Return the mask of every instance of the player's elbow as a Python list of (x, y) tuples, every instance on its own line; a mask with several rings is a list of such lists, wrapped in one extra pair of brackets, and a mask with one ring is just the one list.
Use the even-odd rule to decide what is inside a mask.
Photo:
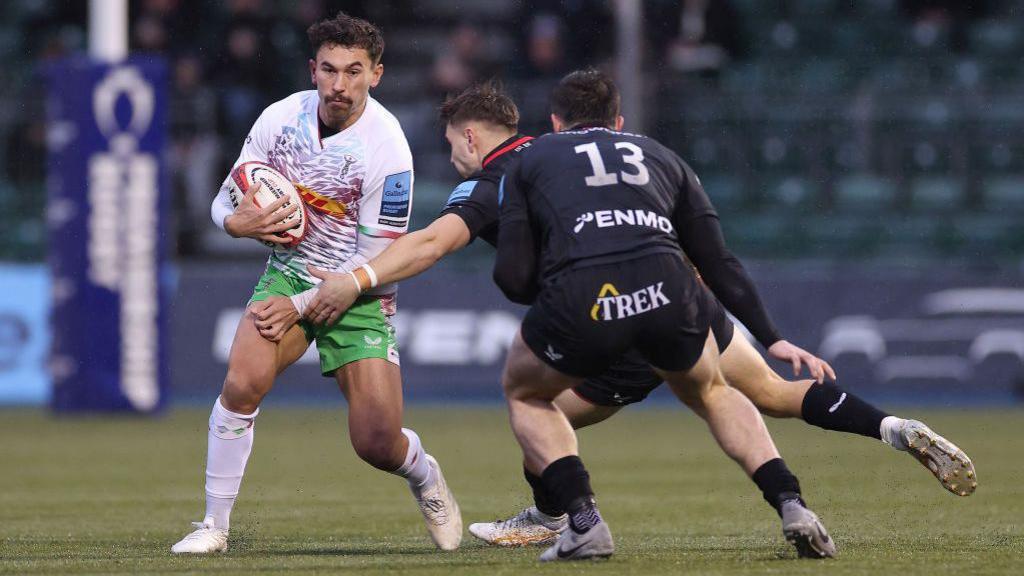
[(509, 300), (518, 304), (528, 305), (533, 302), (535, 295), (532, 278), (526, 271), (520, 268), (510, 267), (496, 267), (493, 278), (495, 282)]

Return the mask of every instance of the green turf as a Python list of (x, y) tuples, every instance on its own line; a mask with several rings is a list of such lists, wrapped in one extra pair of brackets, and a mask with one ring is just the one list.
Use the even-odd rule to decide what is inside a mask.
[[(778, 519), (738, 468), (719, 453), (700, 421), (679, 409), (633, 410), (581, 433), (581, 446), (603, 513), (616, 536), (617, 554), (609, 562), (539, 566), (535, 561), (540, 549), (495, 549), (484, 547), (467, 534), (463, 548), (454, 554), (434, 551), (404, 482), (360, 463), (349, 448), (342, 411), (269, 408), (259, 417), (255, 450), (233, 519), (231, 551), (215, 557), (172, 557), (167, 550), (201, 515), (206, 412), (186, 409), (156, 420), (111, 417), (57, 420), (33, 411), (0, 411), (0, 573), (242, 574), (285, 571), (299, 573), (517, 574), (552, 573), (634, 574), (679, 573), (702, 574), (1021, 574), (1024, 551), (1024, 442), (1024, 411), (919, 413), (973, 456), (981, 482), (977, 493), (968, 499), (951, 496), (915, 461), (874, 441), (815, 429), (798, 422), (769, 421), (778, 444), (802, 482), (810, 504), (822, 516), (838, 544), (841, 558), (828, 562), (799, 561), (781, 537)], [(510, 514), (527, 503), (517, 450), (502, 410), (412, 407), (407, 419), (442, 463), (468, 523)]]

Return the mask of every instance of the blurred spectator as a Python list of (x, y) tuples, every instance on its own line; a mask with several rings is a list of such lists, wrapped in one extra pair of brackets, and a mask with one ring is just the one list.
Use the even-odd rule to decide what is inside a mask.
[(219, 139), (216, 133), (216, 96), (203, 78), (201, 62), (196, 56), (188, 55), (178, 58), (174, 63), (170, 110), (171, 128), (171, 144), (168, 157), (172, 178), (172, 189), (178, 224), (178, 254), (187, 255), (198, 251), (199, 232), (207, 228), (209, 204), (219, 185), (220, 179), (218, 160), (220, 153)]
[(951, 48), (955, 51), (965, 51), (968, 47), (968, 32), (972, 21), (987, 15), (989, 7), (987, 0), (902, 0), (902, 9), (913, 21), (912, 36), (919, 45), (929, 47), (937, 43), (944, 34), (948, 34)]
[(487, 52), (480, 29), (472, 24), (463, 22), (449, 36), (447, 48), (435, 57), (431, 73), (431, 84), (439, 97), (460, 91), (483, 78), (488, 72)]
[(41, 187), (45, 177), (47, 153), (46, 142), (46, 127), (40, 114), (28, 114), (37, 118), (24, 120), (15, 125), (8, 134), (6, 144), (5, 156), (6, 164), (6, 177), (11, 184), (33, 188)]
[(274, 56), (266, 39), (265, 28), (258, 19), (238, 19), (230, 24), (225, 33), (219, 65), (214, 72), (214, 82), (218, 89), (220, 97), (221, 119), (223, 123), (223, 134), (229, 141), (240, 142), (244, 138), (255, 119), (266, 105), (283, 95), (275, 89), (279, 74)]
[(527, 75), (538, 73), (542, 75), (556, 68), (574, 69), (599, 64), (610, 57), (615, 47), (613, 21), (608, 1), (600, 0), (524, 0), (520, 6), (519, 29), (523, 35), (521, 42), (534, 70), (527, 70)]
[(744, 43), (739, 14), (727, 0), (654, 0), (648, 2), (646, 13), (647, 27), (651, 31), (650, 40), (654, 57), (653, 62), (656, 67), (666, 64), (673, 70), (684, 73), (694, 73), (707, 77), (716, 77), (729, 62), (742, 56), (744, 51)]

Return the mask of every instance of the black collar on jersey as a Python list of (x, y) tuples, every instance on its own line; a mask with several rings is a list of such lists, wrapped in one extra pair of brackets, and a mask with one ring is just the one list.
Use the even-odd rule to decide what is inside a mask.
[(327, 126), (320, 118), (317, 113), (319, 138), (321, 142), (325, 139), (337, 134), (341, 131), (340, 130)]
[(493, 150), (485, 156), (482, 163), (482, 167), (486, 167), (490, 162), (513, 149), (533, 139), (533, 137), (520, 134), (517, 134), (504, 141)]

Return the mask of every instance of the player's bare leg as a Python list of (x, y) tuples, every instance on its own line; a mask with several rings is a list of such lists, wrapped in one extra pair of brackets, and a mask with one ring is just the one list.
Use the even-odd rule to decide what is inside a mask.
[[(513, 546), (544, 545), (553, 543), (568, 526), (568, 517), (546, 492), (541, 477), (528, 470), (524, 465), (524, 476), (531, 487), (534, 497), (534, 504), (507, 519), (470, 524), (469, 530), (472, 535), (490, 544), (500, 546)], [(610, 417), (622, 408), (618, 406), (602, 406), (591, 403), (583, 399), (572, 390), (564, 390), (556, 396), (553, 402), (563, 413), (574, 430), (598, 423)]]
[(805, 507), (801, 498), (799, 484), (780, 457), (758, 411), (744, 395), (727, 385), (718, 365), (718, 349), (713, 337), (709, 334), (703, 354), (692, 369), (684, 372), (658, 371), (679, 398), (706, 421), (713, 435), (723, 450), (742, 467), (761, 489), (765, 498), (777, 511), (782, 519), (784, 535), (796, 548), (800, 557), (813, 558), (831, 557), (835, 555), (835, 545), (814, 513)]
[(228, 372), (219, 398), (215, 401), (209, 423), (206, 480), (206, 511), (203, 521), (193, 524), (196, 529), (172, 547), (172, 553), (205, 553), (226, 551), (230, 516), (253, 444), (253, 430), (260, 403), (272, 387), (277, 374), (300, 358), (309, 345), (301, 328), (294, 326), (276, 343), (263, 338), (255, 327), (253, 314), (247, 311), (241, 319), (235, 333), (228, 364)]
[(609, 529), (600, 517), (586, 471), (579, 457), (575, 434), (565, 415), (554, 403), (554, 399), (562, 392), (580, 383), (581, 379), (562, 374), (539, 359), (526, 345), (518, 332), (508, 353), (502, 378), (512, 429), (523, 451), (526, 468), (541, 478), (546, 490), (569, 516), (569, 527), (556, 544), (542, 554), (541, 561), (609, 557), (615, 550)]
[(919, 421), (900, 418), (882, 411), (853, 394), (839, 388), (833, 383), (816, 384), (814, 380), (787, 381), (774, 371), (746, 339), (737, 334), (721, 356), (721, 368), (727, 382), (748, 397), (763, 414), (780, 418), (800, 418), (809, 423), (827, 430), (843, 431), (881, 440), (896, 449), (909, 453), (930, 471), (948, 491), (960, 496), (967, 496), (973, 493), (977, 486), (976, 472), (970, 459), (961, 449)]
[(454, 550), (460, 545), (462, 534), (462, 522), (460, 510), (436, 460), (425, 452), (418, 435), (410, 429), (402, 428), (403, 401), (399, 366), (383, 359), (371, 358), (352, 362), (334, 372), (338, 383), (349, 404), (348, 427), (353, 448), (362, 459), (374, 467), (400, 476), (406, 479), (423, 515), (432, 540), (441, 550)]

